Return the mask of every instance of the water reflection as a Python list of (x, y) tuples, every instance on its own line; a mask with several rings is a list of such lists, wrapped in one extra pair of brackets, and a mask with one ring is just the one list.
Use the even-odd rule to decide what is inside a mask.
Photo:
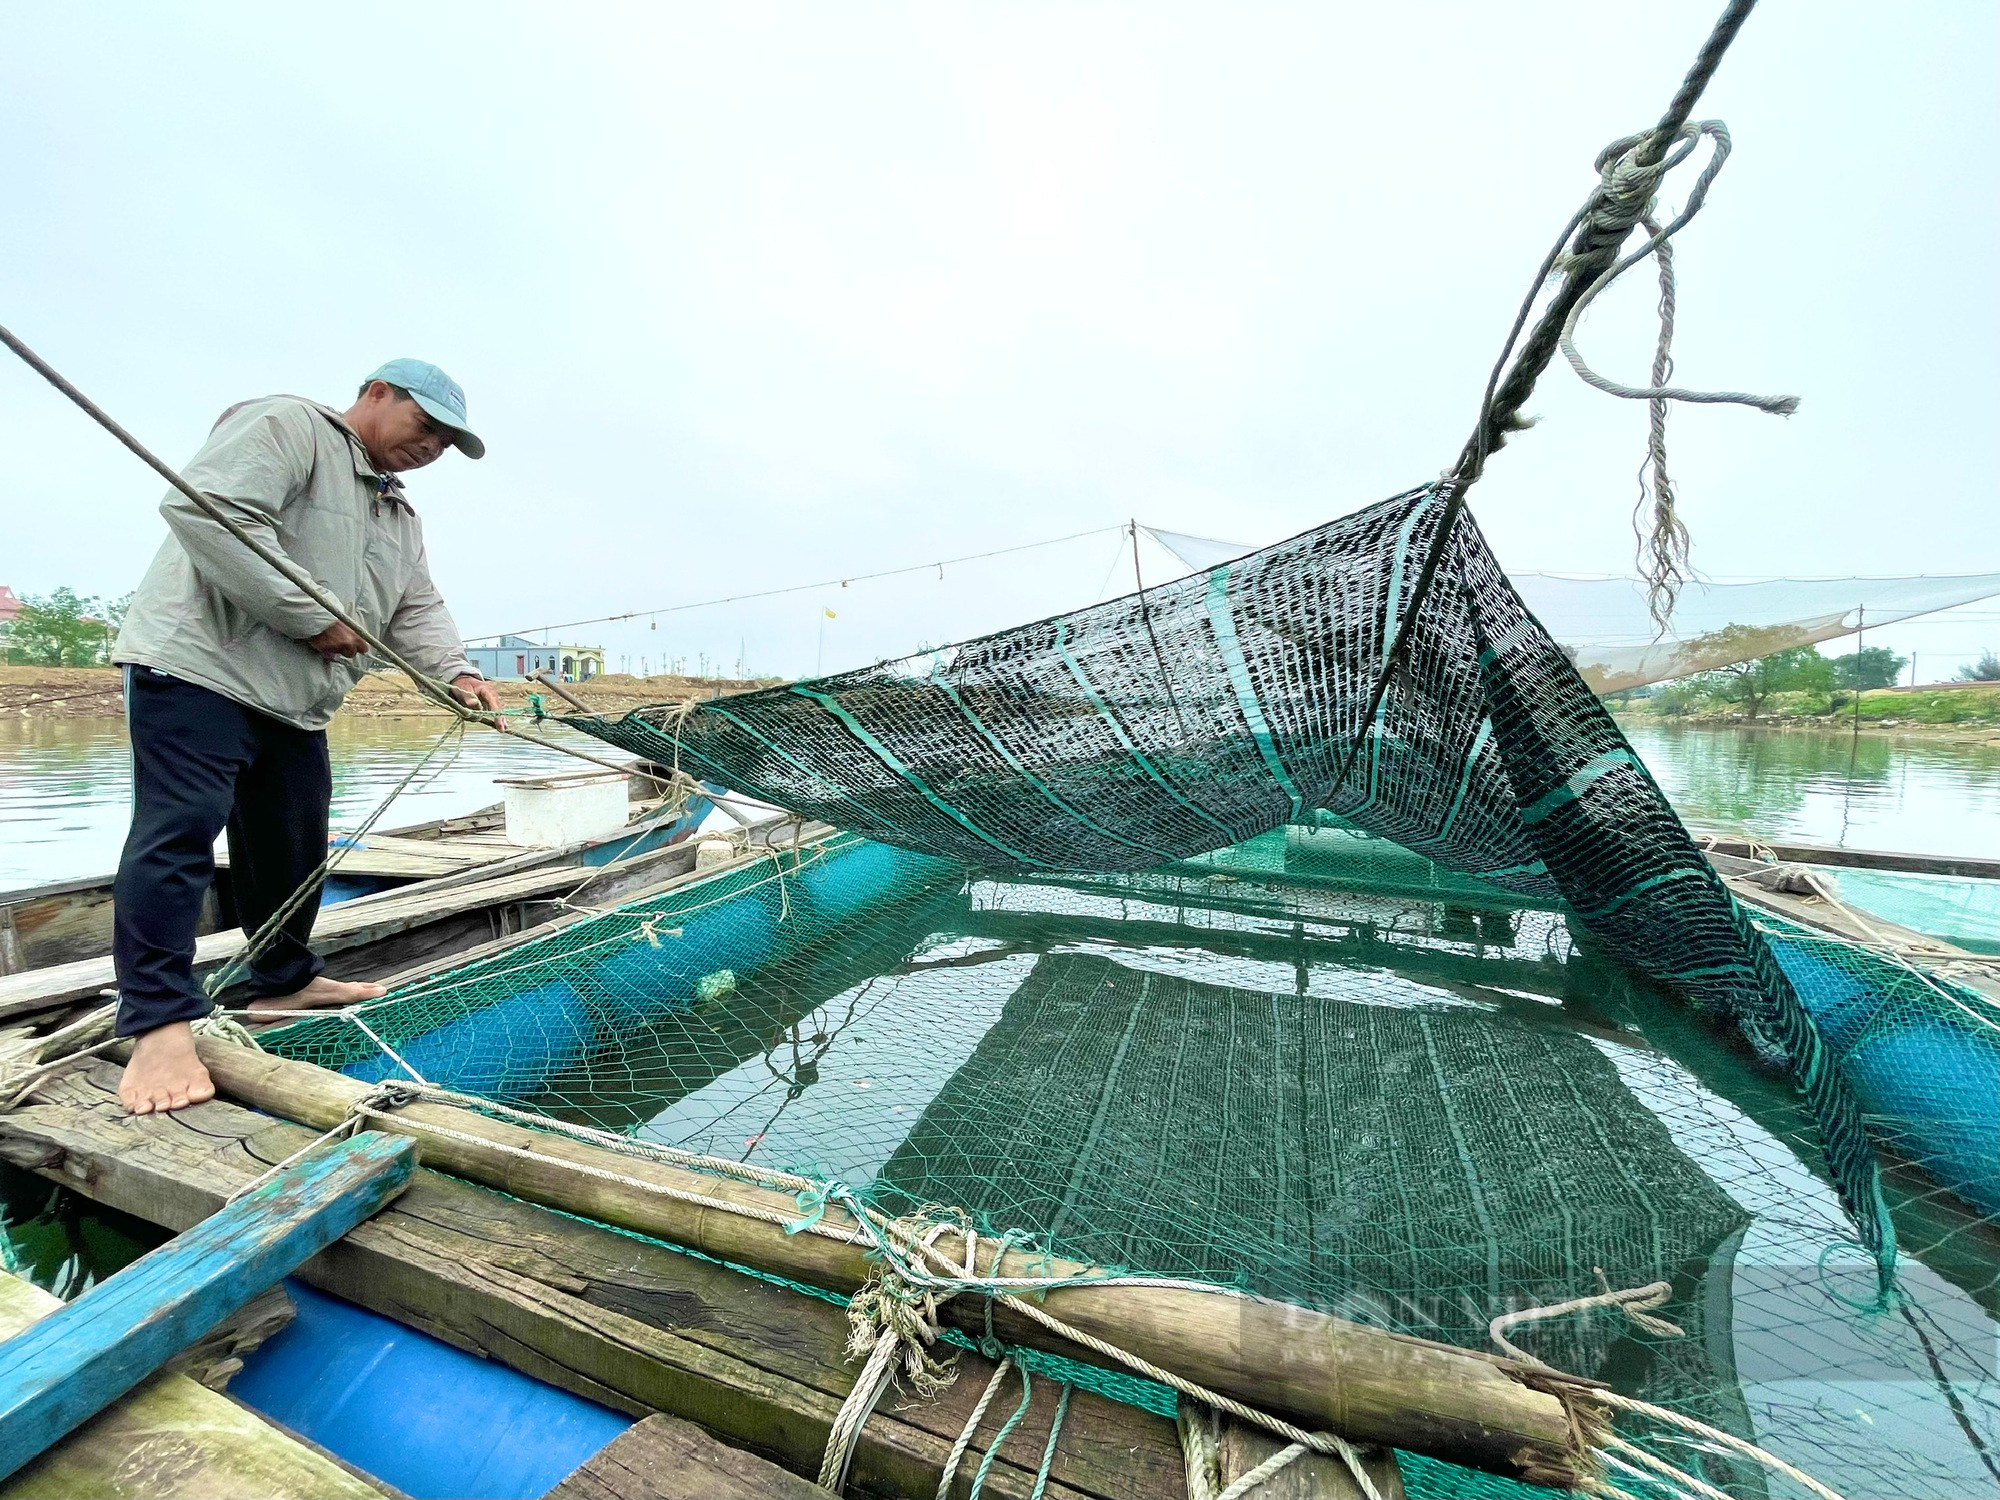
[(1983, 743), (1945, 742), (1874, 734), (1852, 735), (1817, 731), (1675, 727), (1626, 723), (1625, 731), (1681, 815), (1693, 825), (1775, 838), (1924, 853), (1985, 856), (2000, 848), (2000, 737)]
[[(2000, 741), (1969, 743), (1825, 732), (1691, 728), (1627, 723), (1626, 731), (1683, 816), (1699, 826), (1784, 838), (1926, 853), (1986, 855), (2000, 848)], [(113, 866), (125, 828), (131, 788), (123, 720), (0, 720), (0, 888), (103, 873)], [(335, 821), (358, 819), (430, 747), (444, 726), (435, 719), (344, 722), (332, 730), (336, 785)], [(391, 824), (458, 814), (494, 800), (492, 778), (561, 768), (555, 756), (522, 743), (472, 730), (454, 761), (402, 798), (388, 816)]]
[[(0, 890), (109, 873), (114, 868), (129, 820), (131, 769), (123, 719), (0, 719)], [(441, 754), (421, 779), (398, 797), (386, 816), (387, 827), (457, 815), (498, 800), (494, 777), (543, 774), (575, 764), (553, 753), (482, 730), (470, 730), (455, 753)], [(338, 722), (330, 732), (334, 777), (334, 826), (357, 823), (436, 742), (446, 725), (440, 719)], [(544, 731), (567, 737), (571, 732), (544, 725)]]

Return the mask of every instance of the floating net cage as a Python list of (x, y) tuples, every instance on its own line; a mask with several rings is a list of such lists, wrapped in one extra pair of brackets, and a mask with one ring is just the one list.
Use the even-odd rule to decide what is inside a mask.
[[(1237, 1287), (1477, 1350), (1500, 1313), (1653, 1281), (1670, 1283), (1671, 1338), (1601, 1311), (1515, 1330), (1535, 1357), (1761, 1444), (1854, 1498), (2000, 1495), (2000, 1034), (1991, 1000), (1905, 963), (1736, 906), (1610, 721), (1512, 593), (1469, 525), (1454, 540), (1410, 664), (1372, 727), (1354, 724), (1436, 511), (1423, 491), (1180, 584), (926, 658), (789, 689), (584, 727), (846, 828), (515, 944), (361, 1008), (287, 1025), (264, 1045), (369, 1081), (416, 1075), (512, 1107), (737, 1161), (841, 1181), (888, 1214), (944, 1203), (1069, 1259)], [(1688, 1434), (1620, 1419), (1621, 1432), (1732, 1496), (1791, 1494), (1784, 1483)], [(1527, 1495), (1528, 1487), (1406, 1454), (1405, 1481), (1417, 1496)], [(1164, 1389), (1104, 1379), (1106, 1393), (1171, 1411)], [(1342, 746), (1360, 743), (1352, 784), (1338, 784)]]
[[(1789, 1079), (1602, 954), (1565, 910), (1476, 883), (1354, 830), (1291, 827), (1190, 862), (1123, 876), (1000, 876), (843, 834), (605, 913), (438, 977), (367, 1009), (368, 1028), (426, 1080), (535, 1112), (735, 1160), (839, 1179), (891, 1214), (945, 1202), (1075, 1260), (1216, 1281), (1475, 1349), (1497, 1313), (1613, 1287), (1670, 1281), (1678, 1340), (1652, 1336), (1609, 1313), (1536, 1325), (1518, 1337), (1538, 1357), (1768, 1446), (1851, 1496), (1953, 1497), (2000, 1491), (1994, 1470), (2000, 1245), (1992, 1210), (1940, 1185), (1955, 1118), (1990, 1141), (1994, 1052), (1934, 985), (1875, 955), (1791, 929), (1771, 935), (1775, 950), (1810, 1001), (1858, 1022), (1840, 1041), (1892, 1086), (1869, 1097), (1869, 1123), (1892, 1144), (1884, 1184), (1902, 1248), (1890, 1302), (1830, 1182), (1810, 1109)], [(370, 1080), (402, 1076), (388, 1050), (332, 1015), (291, 1025), (265, 1045)], [(1734, 1495), (1767, 1494), (1757, 1470), (1649, 1433), (1665, 1457)], [(1418, 1495), (1527, 1494), (1527, 1487), (1410, 1457), (1406, 1477)], [(1981, 1060), (1988, 1072), (1925, 1089), (1897, 1060), (1917, 1047)]]

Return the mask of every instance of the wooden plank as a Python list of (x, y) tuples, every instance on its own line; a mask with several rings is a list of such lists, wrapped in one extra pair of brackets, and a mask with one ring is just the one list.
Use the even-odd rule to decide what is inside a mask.
[[(733, 860), (696, 871), (694, 847), (689, 841), (630, 860), (600, 867), (598, 874), (570, 870), (571, 880), (559, 887), (562, 896), (588, 904), (588, 909), (567, 911), (544, 899), (549, 890), (526, 896), (507, 908), (513, 929), (480, 942), (432, 941), (427, 930), (406, 940), (375, 943), (363, 954), (329, 962), (328, 971), (337, 977), (362, 978), (364, 961), (373, 967), (365, 976), (394, 988), (424, 979), (446, 968), (464, 965), (590, 919), (598, 910), (617, 904), (660, 897), (678, 888), (734, 871), (769, 856), (764, 845), (753, 840), (753, 850)], [(805, 850), (838, 832), (827, 825), (808, 824), (799, 841)], [(765, 827), (765, 834), (776, 832), (782, 824)]]
[(1800, 842), (1765, 843), (1716, 835), (1697, 838), (1704, 851), (1742, 858), (1758, 858), (1767, 852), (1783, 862), (1984, 879), (2000, 879), (2000, 858), (1938, 855), (1847, 848)]
[[(442, 892), (415, 888), (386, 892), (325, 908), (315, 926), (314, 949), (329, 954), (371, 943), (464, 912), (570, 889), (579, 883), (584, 873), (573, 866), (527, 870)], [(115, 983), (113, 961), (107, 956), (0, 978), (0, 1017), (24, 1013), (95, 995)], [(194, 961), (198, 974), (226, 961), (241, 950), (246, 940), (239, 928), (199, 938)]]
[[(501, 813), (498, 806), (460, 819), (439, 820), (369, 836), (369, 846), (382, 845), (382, 862), (375, 864), (365, 848), (341, 863), (342, 873), (408, 876), (422, 882), (427, 896), (487, 877), (536, 869), (575, 869), (592, 850), (627, 838), (629, 831), (564, 847), (525, 849), (507, 843), (497, 829)], [(107, 874), (0, 893), (0, 976), (104, 958), (111, 941), (113, 876)], [(216, 932), (218, 922), (217, 889), (210, 888), (196, 933), (203, 936)], [(18, 932), (18, 953), (11, 969), (5, 961), (5, 931), (10, 920)], [(394, 891), (356, 898), (339, 908), (412, 892)], [(640, 819), (659, 806), (657, 800), (635, 805), (632, 816)], [(226, 847), (217, 844), (217, 869), (227, 871)]]
[[(332, 1500), (379, 1500), (385, 1492), (281, 1432), (245, 1408), (180, 1373), (164, 1373), (149, 1380), (0, 1483), (0, 1500), (71, 1500), (80, 1496), (107, 1500), (293, 1500), (307, 1496)], [(17, 1278), (0, 1273), (0, 1338), (9, 1338), (62, 1307), (61, 1301)]]
[(282, 1285), (271, 1286), (168, 1362), (166, 1369), (181, 1372), (211, 1390), (223, 1391), (251, 1353), (294, 1321), (297, 1309)]
[[(1537, 1482), (1574, 1481), (1579, 1477), (1570, 1409), (1542, 1387), (1544, 1377), (1503, 1359), (1353, 1323), (1312, 1310), (1191, 1289), (1076, 1285), (1047, 1293), (1042, 1305), (1082, 1331), (1211, 1388), (1310, 1429), (1336, 1430), (1352, 1441), (1391, 1445)], [(843, 1293), (859, 1287), (874, 1274), (863, 1237), (845, 1212), (829, 1208), (819, 1222), (842, 1235), (788, 1234), (779, 1226), (798, 1214), (787, 1193), (643, 1159), (444, 1105), (418, 1102), (377, 1120), (377, 1127), (417, 1135), (433, 1166), (546, 1206), (662, 1239), (725, 1260)], [(341, 1121), (368, 1086), (323, 1069), (203, 1038), (196, 1044), (221, 1093), (319, 1130)], [(1091, 1268), (981, 1242), (980, 1272), (1008, 1276), (1084, 1276)], [(1064, 1341), (1022, 1315), (1000, 1308), (993, 1319), (1003, 1338), (1093, 1361), (1102, 1357)], [(942, 1309), (945, 1320), (976, 1330), (983, 1312), (961, 1298)], [(962, 1262), (963, 1241), (949, 1232), (936, 1241), (941, 1254)], [(1572, 1405), (1588, 1413), (1588, 1382), (1578, 1382)]]
[[(100, 956), (109, 948), (112, 937), (113, 910), (111, 876), (9, 893), (0, 898), (0, 974), (16, 973)], [(198, 935), (214, 931), (219, 910), (213, 889), (205, 898), (197, 925)], [(11, 965), (6, 952), (12, 948)]]
[(407, 1184), (417, 1156), (411, 1144), (371, 1133), (313, 1154), (0, 1345), (0, 1475), (10, 1474), (60, 1437), (115, 1401), (244, 1304), (380, 1207)]
[[(845, 1313), (825, 1301), (421, 1169), (408, 1192), (299, 1270), (308, 1283), (633, 1416), (665, 1410), (804, 1476), (816, 1475), (829, 1427), (859, 1368), (845, 1356)], [(310, 1138), (310, 1133), (220, 1100), (167, 1116), (123, 1117), (115, 1105), (116, 1067), (101, 1063), (50, 1082), (28, 1104), (0, 1118), (0, 1157), (174, 1229), (197, 1221), (236, 1187)], [(1078, 1390), (1059, 1436), (1048, 1500), (1173, 1500), (1183, 1494), (1178, 1442), (1171, 1422)], [(953, 1385), (934, 1403), (884, 1402), (862, 1432), (849, 1493), (932, 1500), (944, 1460), (994, 1367), (966, 1352)], [(999, 1456), (985, 1491), (996, 1500), (1027, 1500), (1060, 1392), (1038, 1379), (1032, 1408)], [(990, 1414), (980, 1441), (989, 1442), (1004, 1413)], [(975, 1465), (960, 1471), (960, 1500)]]
[(755, 1455), (719, 1442), (691, 1422), (657, 1413), (634, 1425), (546, 1494), (545, 1500), (826, 1500), (827, 1490)]
[[(1307, 1451), (1291, 1461), (1251, 1491), (1252, 1500), (1366, 1500), (1366, 1495), (1342, 1458)], [(1288, 1445), (1266, 1430), (1224, 1415), (1220, 1420), (1216, 1446), (1221, 1489), (1235, 1483)], [(1394, 1451), (1383, 1449), (1364, 1450), (1363, 1465), (1382, 1500), (1404, 1500), (1405, 1490)]]
[[(685, 841), (591, 871), (572, 864), (550, 865), (537, 854), (530, 866), (502, 874), (498, 865), (484, 877), (477, 871), (356, 899), (325, 908), (315, 925), (314, 949), (327, 957), (374, 944), (452, 917), (586, 888), (592, 900), (610, 902), (663, 891), (691, 873), (693, 848)], [(0, 977), (0, 1020), (100, 996), (116, 982), (112, 959), (106, 956)], [(198, 939), (194, 965), (198, 974), (229, 960), (247, 941), (238, 928)], [(419, 961), (405, 949), (385, 948), (382, 959), (342, 960), (335, 977), (364, 977), (366, 962), (378, 962), (381, 968), (402, 967)], [(761, 850), (699, 874), (703, 877), (764, 856)], [(420, 956), (433, 960), (441, 956), (419, 944)], [(822, 825), (806, 842), (831, 835)]]

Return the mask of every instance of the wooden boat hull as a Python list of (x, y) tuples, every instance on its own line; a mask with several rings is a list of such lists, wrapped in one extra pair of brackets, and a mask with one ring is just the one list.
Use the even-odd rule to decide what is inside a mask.
[[(701, 795), (677, 819), (656, 820), (656, 803), (635, 802), (633, 820), (617, 832), (563, 846), (530, 849), (505, 843), (499, 804), (460, 817), (433, 821), (373, 835), (346, 856), (326, 881), (321, 900), (322, 909), (390, 891), (407, 891), (419, 885), (441, 890), (470, 876), (511, 874), (530, 869), (593, 868), (639, 856), (687, 839), (715, 804)], [(103, 874), (0, 893), (0, 977), (101, 957), (111, 952), (113, 875)], [(226, 855), (221, 855), (197, 930), (199, 938), (237, 925)]]

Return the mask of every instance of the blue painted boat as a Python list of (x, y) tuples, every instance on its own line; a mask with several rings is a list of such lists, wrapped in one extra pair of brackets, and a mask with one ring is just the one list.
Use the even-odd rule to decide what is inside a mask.
[[(711, 813), (723, 788), (705, 783), (677, 818), (659, 818), (642, 804), (625, 828), (565, 847), (517, 850), (495, 859), (490, 867), (472, 865), (453, 869), (442, 860), (434, 876), (369, 870), (370, 841), (333, 840), (333, 846), (347, 845), (355, 850), (323, 883), (321, 909), (394, 890), (411, 891), (434, 880), (465, 881), (498, 872), (514, 873), (541, 868), (599, 868), (660, 850), (688, 839)], [(10, 934), (11, 947), (0, 958), (0, 973), (44, 969), (105, 956), (111, 951), (111, 874), (103, 874), (0, 893), (0, 929)], [(499, 803), (470, 814), (382, 831), (373, 838), (448, 847), (455, 837), (496, 834), (504, 819)], [(219, 869), (196, 934), (205, 935), (234, 925), (226, 865)]]
[(230, 1395), (416, 1500), (535, 1500), (624, 1431), (633, 1419), (295, 1281), (286, 1288), (298, 1308), (296, 1321), (251, 1354), (230, 1385)]

